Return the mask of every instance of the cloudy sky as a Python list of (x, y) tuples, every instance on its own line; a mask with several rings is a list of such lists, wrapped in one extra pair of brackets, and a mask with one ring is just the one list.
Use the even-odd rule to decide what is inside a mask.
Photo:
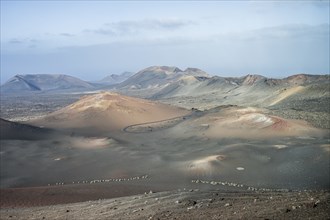
[(298, 73), (324, 74), (329, 72), (329, 1), (190, 1), (43, 1), (1, 1), (1, 84), (16, 74), (45, 73), (61, 73), (76, 76), (86, 80), (97, 80), (109, 74), (127, 71), (135, 72), (152, 65), (163, 65), (176, 66), (182, 69), (189, 67), (196, 67), (204, 70), (211, 74), (225, 76), (239, 76), (254, 73), (272, 77), (282, 77)]

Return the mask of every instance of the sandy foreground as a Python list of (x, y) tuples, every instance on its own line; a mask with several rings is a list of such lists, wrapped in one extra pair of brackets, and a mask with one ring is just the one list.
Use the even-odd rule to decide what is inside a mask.
[(38, 207), (8, 208), (2, 208), (0, 212), (1, 219), (90, 219), (330, 219), (330, 193), (322, 191), (313, 192), (309, 191), (299, 192), (237, 192), (190, 189), (179, 189), (179, 190), (163, 192), (150, 192), (133, 196), (117, 198), (56, 205)]

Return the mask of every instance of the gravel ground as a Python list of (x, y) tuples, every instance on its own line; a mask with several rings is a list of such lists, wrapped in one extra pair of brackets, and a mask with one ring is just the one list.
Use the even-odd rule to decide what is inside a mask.
[(1, 219), (75, 219), (265, 219), (330, 219), (330, 192), (253, 192), (231, 192), (209, 191), (185, 190), (178, 190), (169, 192), (151, 193), (134, 196), (111, 199), (61, 205), (28, 208), (10, 209), (3, 209), (0, 211)]

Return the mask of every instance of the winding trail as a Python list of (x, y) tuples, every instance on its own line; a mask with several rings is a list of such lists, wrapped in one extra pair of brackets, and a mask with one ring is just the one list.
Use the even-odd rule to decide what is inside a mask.
[(145, 126), (159, 123), (175, 120), (182, 118), (182, 120), (186, 120), (188, 118), (192, 117), (194, 113), (193, 110), (192, 112), (186, 115), (183, 115), (172, 118), (156, 121), (150, 122), (140, 123), (127, 126), (121, 130), (124, 132), (129, 133), (145, 133), (148, 131), (144, 132), (140, 132), (128, 131), (128, 129), (138, 126)]

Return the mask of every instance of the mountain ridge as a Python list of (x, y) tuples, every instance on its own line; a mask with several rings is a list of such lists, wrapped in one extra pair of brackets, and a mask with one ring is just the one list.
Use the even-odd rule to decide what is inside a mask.
[(97, 81), (98, 83), (107, 84), (109, 85), (116, 84), (120, 83), (124, 81), (133, 75), (135, 74), (132, 72), (124, 71), (126, 72), (124, 72), (120, 74), (113, 74), (109, 75), (98, 81)]
[(75, 90), (81, 91), (110, 90), (117, 91), (124, 94), (146, 98), (161, 98), (180, 95), (191, 95), (207, 93), (218, 91), (228, 92), (239, 87), (260, 89), (289, 88), (295, 86), (303, 86), (313, 84), (323, 84), (329, 82), (330, 75), (316, 75), (301, 73), (282, 78), (273, 78), (255, 74), (249, 74), (239, 77), (226, 77), (215, 75), (215, 77), (200, 69), (189, 67), (184, 70), (174, 66), (150, 66), (135, 73), (125, 72), (119, 75), (115, 74), (110, 75), (95, 83), (87, 82), (72, 76), (61, 74), (36, 74), (16, 75), (1, 86), (1, 93), (8, 93), (39, 92), (55, 92)]
[(18, 74), (11, 78), (6, 83), (1, 86), (1, 92), (4, 93), (27, 92), (30, 91), (50, 91), (74, 89), (90, 89), (94, 88), (94, 85), (90, 83), (75, 77), (63, 74), (30, 74), (22, 75)]

